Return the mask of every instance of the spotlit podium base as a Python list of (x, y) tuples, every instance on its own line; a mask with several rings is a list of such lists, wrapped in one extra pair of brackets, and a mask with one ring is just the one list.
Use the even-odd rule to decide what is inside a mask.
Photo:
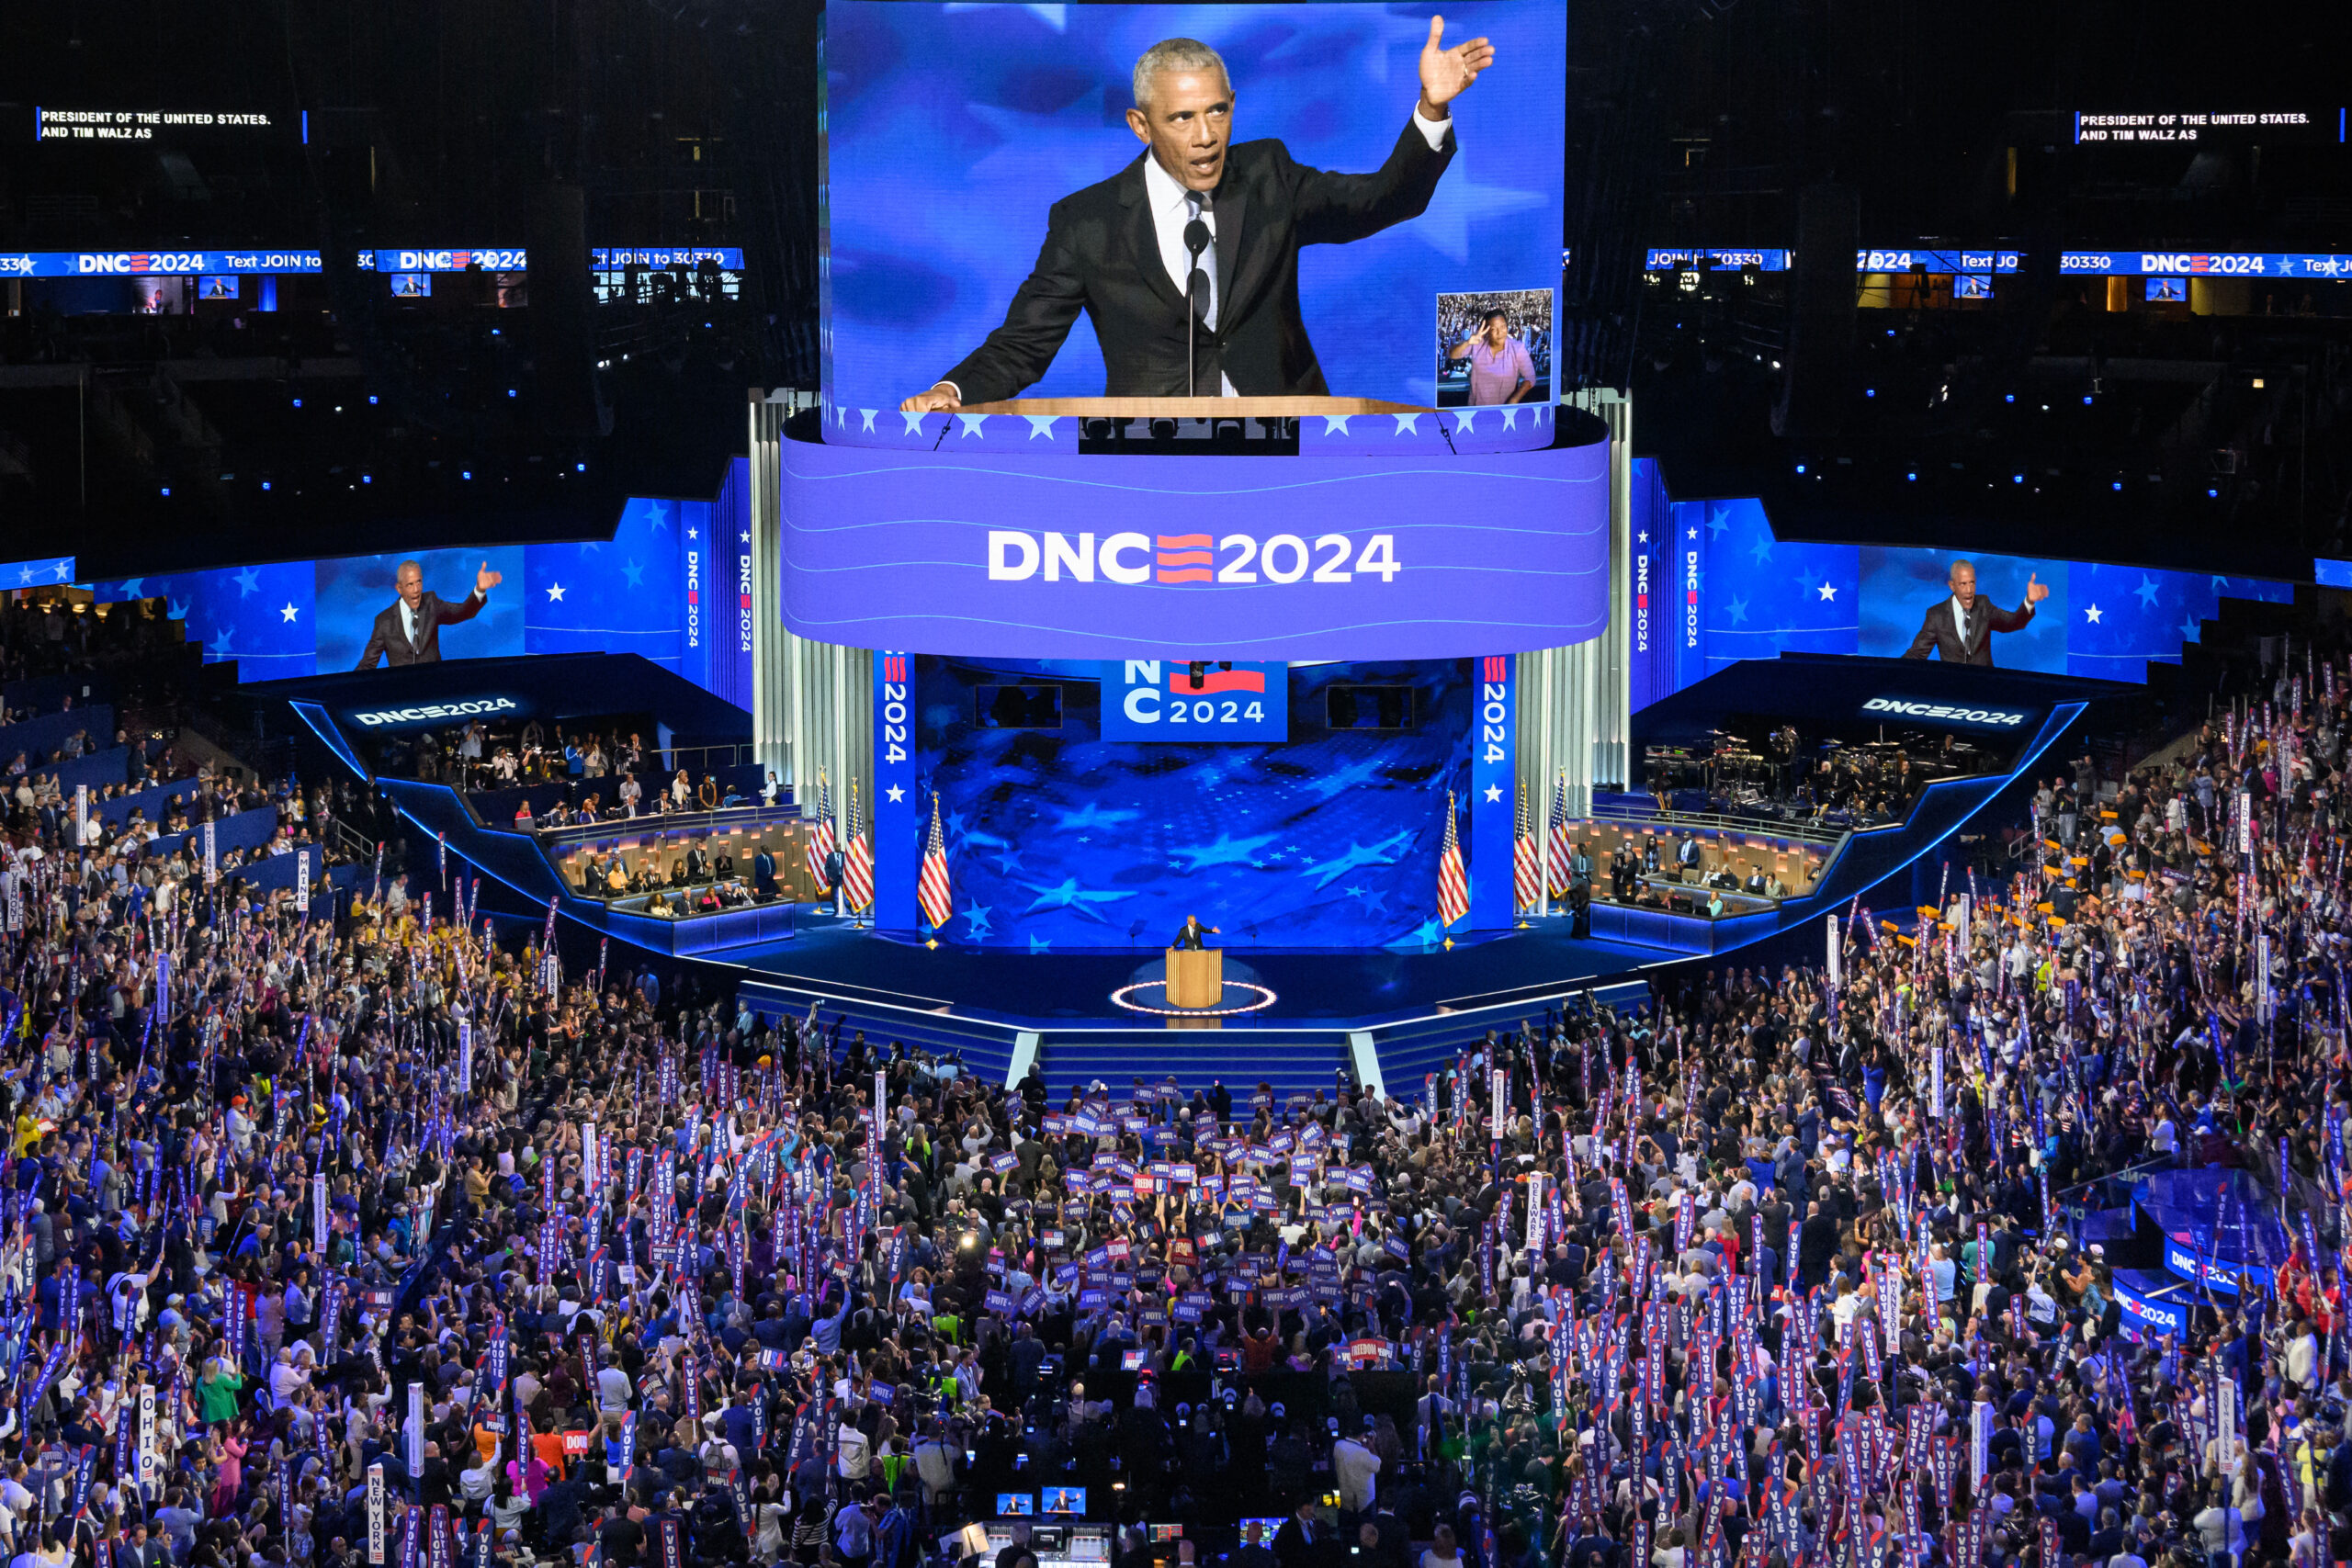
[(1169, 1007), (1182, 1009), (1214, 1009), (1219, 1007), (1223, 995), (1222, 951), (1211, 949), (1188, 950), (1170, 947), (1166, 953), (1166, 994)]

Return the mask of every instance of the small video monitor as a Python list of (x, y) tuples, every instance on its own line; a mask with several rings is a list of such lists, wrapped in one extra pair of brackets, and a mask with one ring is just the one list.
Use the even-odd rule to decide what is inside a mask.
[(1252, 1545), (1271, 1548), (1274, 1538), (1283, 1521), (1279, 1517), (1245, 1517), (1239, 1521), (1240, 1542), (1246, 1546)]
[(1007, 1493), (996, 1495), (996, 1512), (999, 1517), (1032, 1517), (1036, 1514), (1036, 1495), (1031, 1493)]
[(1183, 1524), (1180, 1523), (1153, 1523), (1148, 1526), (1148, 1539), (1150, 1542), (1157, 1543), (1179, 1540), (1183, 1538)]
[(2188, 299), (2188, 280), (2184, 277), (2169, 276), (2153, 276), (2146, 279), (2145, 297), (2148, 303), (2187, 303)]
[(1084, 1487), (1051, 1486), (1044, 1488), (1041, 1513), (1049, 1516), (1082, 1516), (1087, 1510), (1087, 1493)]
[(1077, 1526), (1070, 1529), (1067, 1551), (1067, 1561), (1077, 1564), (1109, 1563), (1112, 1553), (1112, 1532), (1109, 1528), (1099, 1526)]
[(1955, 299), (1985, 300), (1993, 298), (1993, 279), (1989, 274), (1957, 274), (1953, 276), (1952, 295)]

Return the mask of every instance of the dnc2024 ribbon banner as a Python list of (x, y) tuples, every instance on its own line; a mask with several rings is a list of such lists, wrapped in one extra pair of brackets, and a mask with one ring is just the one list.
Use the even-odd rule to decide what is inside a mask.
[(797, 636), (854, 646), (1029, 658), (1115, 658), (1136, 649), (1260, 660), (1446, 658), (1482, 649), (1532, 649), (1587, 641), (1606, 628), (1609, 508), (1606, 443), (1533, 451), (1455, 454), (1419, 447), (1406, 453), (1239, 458), (1023, 453), (1017, 446), (910, 452), (786, 441), (781, 465), (783, 621)]

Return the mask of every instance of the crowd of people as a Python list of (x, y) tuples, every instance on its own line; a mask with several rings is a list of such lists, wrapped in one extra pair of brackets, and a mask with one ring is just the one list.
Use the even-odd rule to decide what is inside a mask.
[[(1000, 1495), (1082, 1486), (1124, 1564), (1175, 1550), (1311, 1568), (1795, 1568), (1806, 1564), (2055, 1568), (2333, 1562), (2352, 1486), (2338, 1241), (2343, 824), (2337, 789), (2352, 680), (2315, 664), (2155, 764), (2083, 789), (2068, 847), (2046, 814), (2017, 874), (1907, 927), (1851, 908), (1834, 967), (1695, 972), (1626, 1011), (1586, 1004), (1478, 1041), (1430, 1082), (1284, 1099), (1212, 1084), (1001, 1085), (819, 1019), (757, 1016), (720, 982), (563, 964), (538, 920), (486, 925), (466, 876), (414, 868), (333, 918), (197, 878), (171, 900), (97, 884), (51, 825), (17, 813), (0, 903), (6, 964), (0, 1100), (10, 1130), (0, 1224), (0, 1542), (14, 1568), (482, 1568), (564, 1560), (625, 1568), (778, 1562), (890, 1568), (975, 1551), (957, 1527), (997, 1517)], [(2077, 1245), (2086, 1197), (2148, 1160), (2251, 1168), (2290, 1199), (2294, 1259), (2196, 1294), (2178, 1337), (2132, 1327), (2102, 1247)], [(1028, 1568), (1037, 1551), (1012, 1539), (997, 1568)]]

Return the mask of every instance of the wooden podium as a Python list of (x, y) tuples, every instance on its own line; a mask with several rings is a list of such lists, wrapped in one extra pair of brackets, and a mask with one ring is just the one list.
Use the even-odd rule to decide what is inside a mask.
[(1218, 1007), (1222, 998), (1222, 952), (1215, 949), (1186, 950), (1171, 947), (1166, 951), (1166, 991), (1169, 1006), (1179, 1009), (1204, 1009)]

